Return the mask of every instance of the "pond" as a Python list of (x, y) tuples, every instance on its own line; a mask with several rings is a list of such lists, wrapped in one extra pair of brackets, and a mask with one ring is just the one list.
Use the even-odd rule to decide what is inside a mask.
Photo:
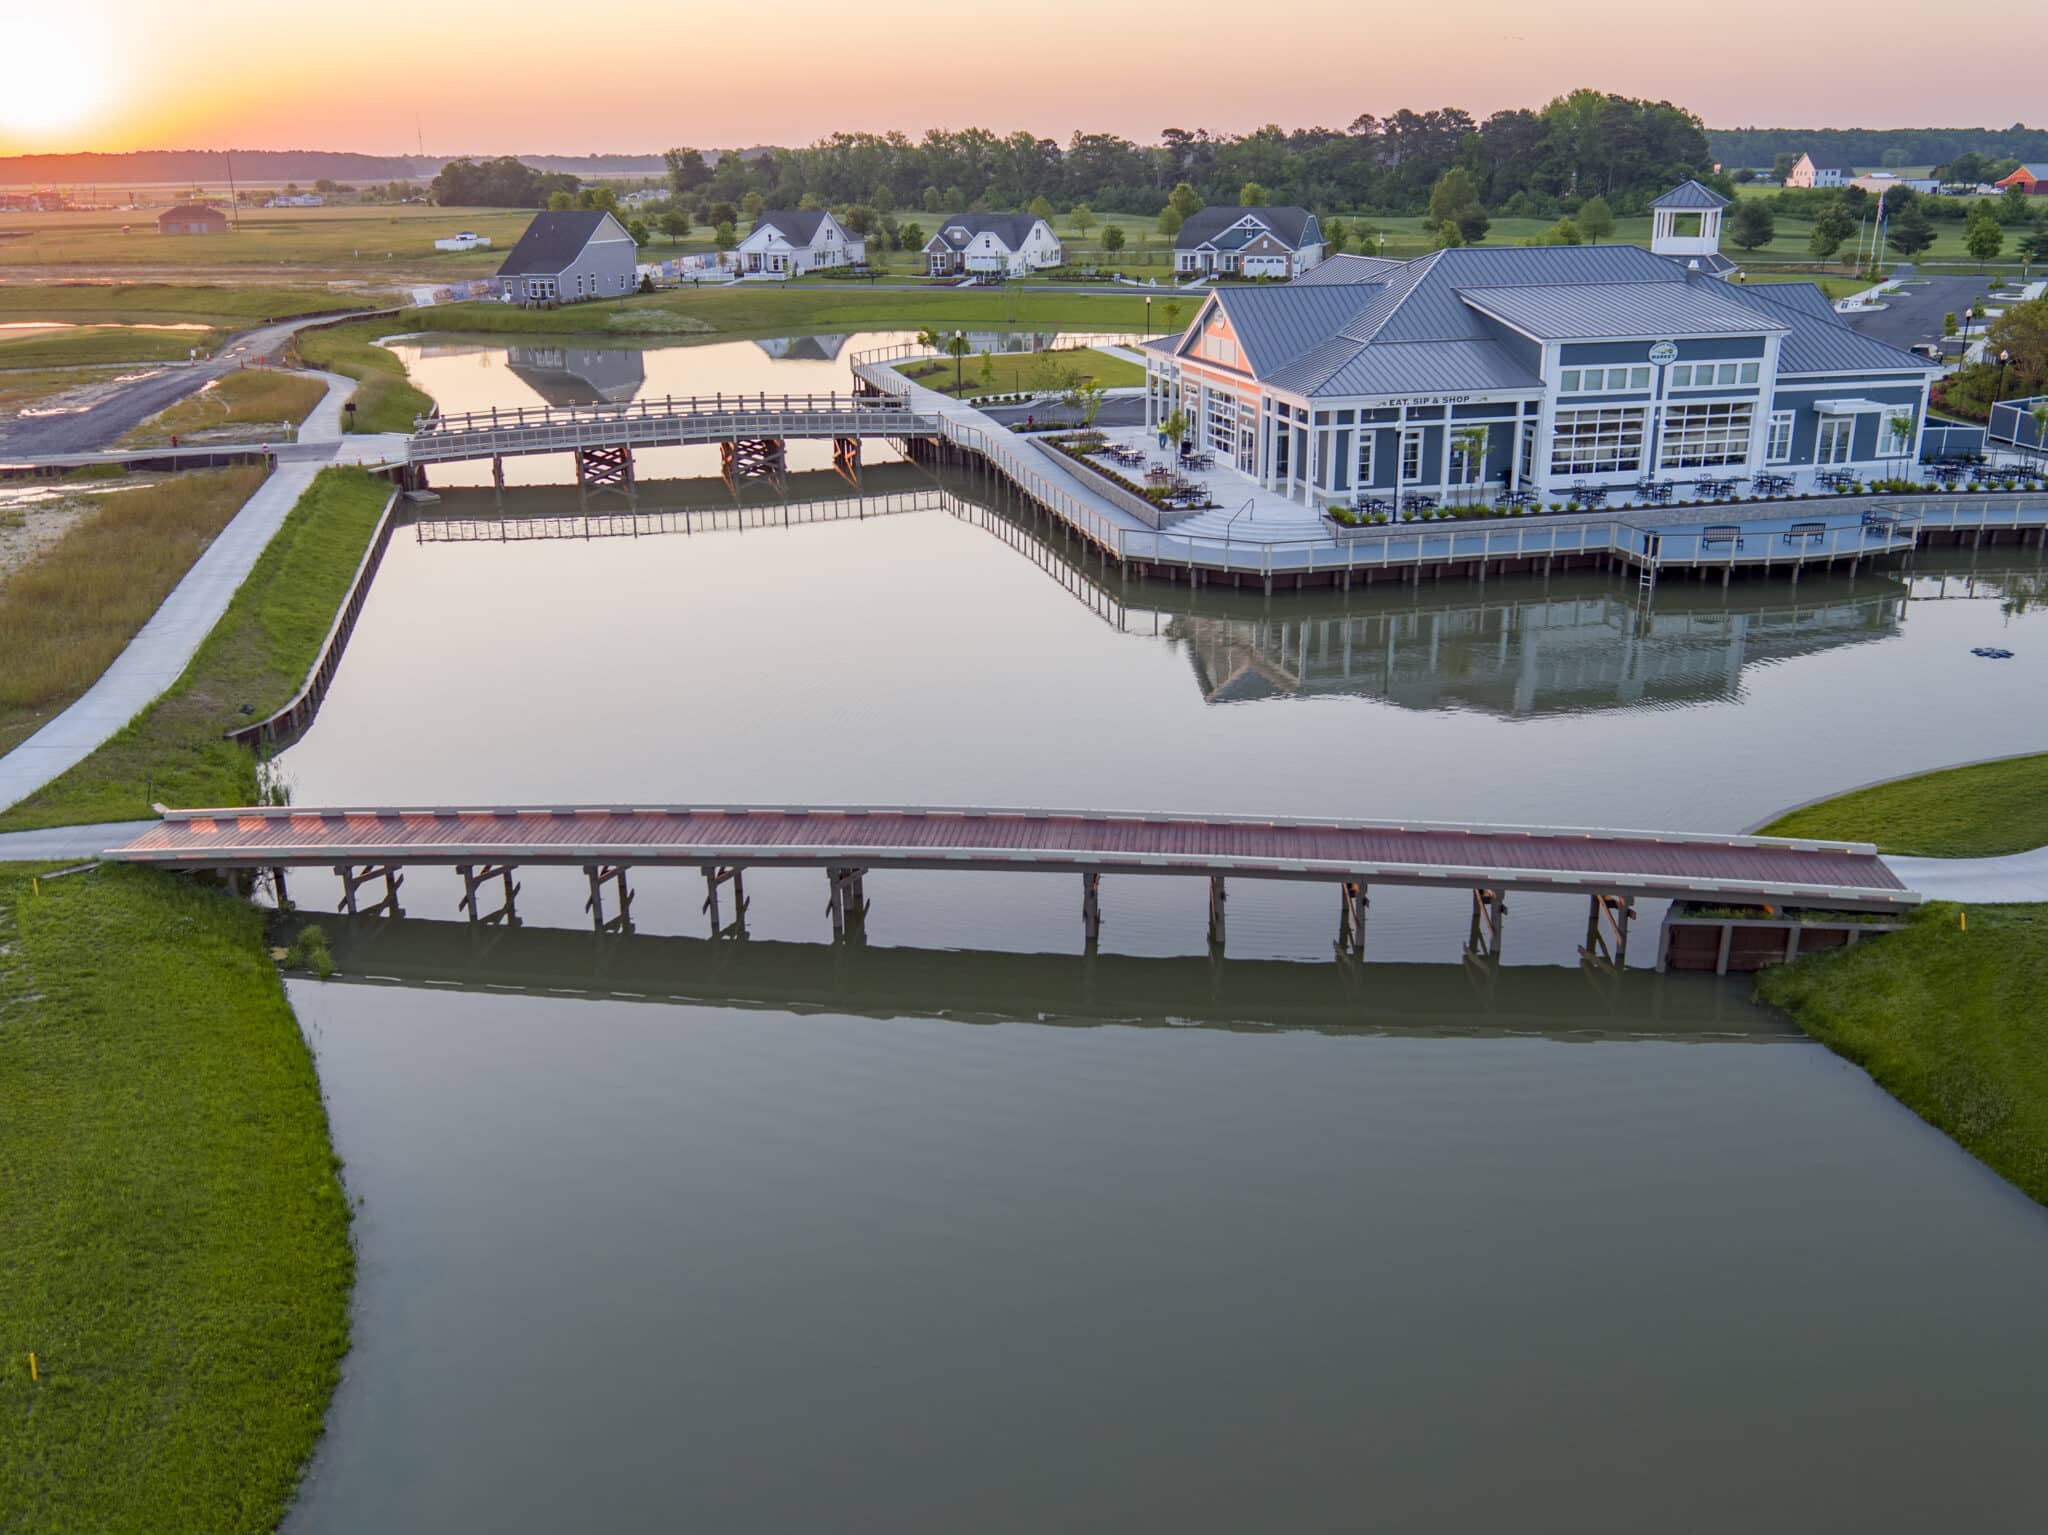
[[(867, 948), (833, 948), (816, 873), (751, 875), (746, 941), (708, 941), (701, 880), (680, 872), (641, 877), (632, 937), (593, 936), (576, 872), (524, 871), (520, 929), (469, 929), (452, 874), (409, 870), (401, 921), (336, 925), (337, 980), (293, 983), (361, 1214), (354, 1353), (290, 1531), (891, 1527), (1622, 1529), (2029, 1527), (2037, 1514), (2036, 1442), (2048, 1415), (2048, 1217), (1730, 982), (1651, 974), (1653, 909), (1627, 975), (1580, 970), (1581, 903), (1516, 896), (1501, 968), (1465, 962), (1462, 896), (1375, 891), (1365, 964), (1334, 961), (1335, 891), (1234, 886), (1228, 957), (1206, 954), (1199, 881), (1105, 879), (1102, 950), (1088, 955), (1068, 880), (984, 874), (871, 876)], [(635, 504), (558, 487), (448, 492), (394, 539), (321, 717), (279, 763), (300, 802), (755, 801), (1003, 803), (1699, 828), (1742, 828), (1791, 802), (1887, 774), (2040, 746), (2048, 635), (2036, 550), (1921, 559), (1913, 573), (1658, 591), (1590, 576), (1255, 599), (1104, 580), (972, 487), (892, 464), (836, 506), (807, 478), (799, 518), (704, 531), (722, 485), (643, 483)], [(744, 367), (780, 393), (785, 368), (836, 370), (718, 345), (635, 355), (673, 393), (736, 388)], [(515, 401), (505, 348), (416, 361), (477, 376), (449, 408)], [(309, 909), (333, 904), (322, 880), (293, 881)]]

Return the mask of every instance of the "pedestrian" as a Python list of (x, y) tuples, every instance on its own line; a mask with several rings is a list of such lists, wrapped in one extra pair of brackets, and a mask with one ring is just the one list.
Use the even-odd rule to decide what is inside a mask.
[(176, 449), (179, 445), (179, 438), (177, 434), (173, 433), (170, 438), (170, 444), (171, 448)]

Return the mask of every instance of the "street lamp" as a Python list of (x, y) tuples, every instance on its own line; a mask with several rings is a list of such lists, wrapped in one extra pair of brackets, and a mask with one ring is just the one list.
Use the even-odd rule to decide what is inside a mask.
[(956, 396), (964, 391), (964, 357), (966, 349), (964, 331), (956, 329), (950, 348), (956, 360)]
[(1148, 294), (1144, 300), (1145, 319), (1144, 326), (1144, 334), (1149, 337), (1151, 333), (1151, 323), (1152, 297)]
[(1996, 399), (2002, 401), (2004, 390), (2006, 386), (2010, 360), (2010, 351), (2002, 348), (1999, 354), (2000, 373)]

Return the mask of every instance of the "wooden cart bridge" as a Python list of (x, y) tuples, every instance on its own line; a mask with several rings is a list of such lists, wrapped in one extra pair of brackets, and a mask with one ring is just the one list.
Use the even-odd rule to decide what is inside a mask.
[[(835, 935), (859, 927), (867, 909), (862, 876), (874, 870), (1000, 870), (1080, 875), (1085, 937), (1099, 937), (1101, 875), (1178, 875), (1209, 880), (1209, 942), (1223, 944), (1228, 880), (1322, 881), (1340, 889), (1340, 943), (1362, 948), (1370, 884), (1470, 889), (1475, 949), (1497, 956), (1509, 890), (1577, 894), (1589, 899), (1588, 939), (1623, 957), (1636, 899), (1886, 912), (1919, 904), (1869, 845), (1702, 834), (992, 808), (768, 806), (411, 807), (407, 808), (252, 808), (165, 811), (163, 821), (107, 856), (110, 860), (216, 871), (273, 870), (281, 900), (287, 870), (332, 869), (343, 881), (342, 910), (396, 913), (403, 865), (453, 866), (465, 882), (462, 906), (474, 920), (511, 917), (520, 866), (580, 867), (590, 884), (587, 908), (599, 929), (629, 924), (632, 869), (685, 866), (704, 872), (712, 932), (726, 931), (721, 894), (735, 919), (745, 914), (744, 873), (753, 868), (822, 868)], [(488, 917), (481, 909), (485, 895), (502, 902)], [(365, 907), (365, 887), (382, 897)]]
[(941, 432), (937, 418), (914, 410), (906, 399), (869, 394), (777, 395), (765, 394), (646, 398), (618, 405), (579, 407), (517, 407), (420, 418), (408, 443), (406, 475), (413, 486), (423, 485), (426, 464), (489, 459), (501, 487), (504, 458), (538, 454), (573, 454), (579, 483), (586, 488), (629, 487), (634, 481), (632, 452), (637, 448), (719, 444), (722, 472), (729, 482), (764, 476), (781, 481), (787, 474), (784, 444), (791, 439), (831, 440), (835, 465), (849, 480), (856, 477), (862, 439), (931, 437)]

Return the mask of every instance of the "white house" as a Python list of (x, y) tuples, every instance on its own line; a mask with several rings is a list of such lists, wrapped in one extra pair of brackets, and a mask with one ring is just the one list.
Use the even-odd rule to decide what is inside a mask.
[(768, 210), (759, 215), (750, 233), (738, 243), (732, 255), (740, 272), (797, 276), (812, 270), (858, 264), (865, 260), (864, 241), (851, 236), (832, 214), (823, 210)]
[(268, 206), (275, 208), (294, 207), (319, 207), (325, 204), (325, 195), (308, 193), (278, 194), (269, 199)]
[(1816, 188), (1839, 187), (1853, 180), (1856, 174), (1853, 167), (1841, 162), (1816, 160), (1811, 154), (1802, 153), (1786, 176), (1784, 185), (1789, 188)]
[(1313, 268), (1323, 257), (1323, 236), (1314, 214), (1296, 205), (1261, 207), (1206, 207), (1187, 217), (1175, 239), (1175, 269), (1182, 275), (1205, 274), (1293, 278)]
[(936, 277), (961, 274), (994, 273), (1015, 277), (1061, 265), (1064, 259), (1061, 243), (1046, 221), (1028, 213), (965, 214), (945, 219), (924, 247), (929, 275)]

